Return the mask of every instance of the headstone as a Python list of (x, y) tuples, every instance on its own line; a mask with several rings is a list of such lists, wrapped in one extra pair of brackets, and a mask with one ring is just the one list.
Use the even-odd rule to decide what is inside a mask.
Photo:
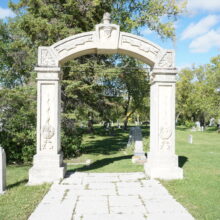
[(134, 146), (134, 156), (132, 157), (132, 161), (133, 163), (137, 163), (144, 164), (146, 162), (146, 158), (145, 153), (143, 149), (143, 145), (142, 136), (141, 128), (139, 127), (135, 127), (133, 132)]
[(6, 188), (6, 157), (4, 149), (1, 146), (0, 149), (0, 194), (3, 194)]
[(210, 127), (215, 125), (215, 119), (213, 118), (211, 118), (209, 124)]
[(201, 130), (203, 133), (204, 129), (204, 126), (201, 126)]
[(192, 144), (193, 142), (193, 137), (194, 136), (190, 135), (188, 137), (188, 143)]
[(127, 147), (132, 147), (132, 146), (134, 143), (134, 127), (131, 127), (130, 129), (128, 143), (127, 142)]
[(194, 125), (191, 130), (193, 132), (197, 131), (196, 130), (196, 127)]
[(197, 131), (200, 131), (201, 130), (200, 126), (200, 122), (198, 121), (195, 123)]

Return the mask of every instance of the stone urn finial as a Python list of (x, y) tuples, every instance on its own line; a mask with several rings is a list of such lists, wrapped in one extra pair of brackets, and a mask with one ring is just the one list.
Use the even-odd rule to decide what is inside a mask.
[(103, 23), (106, 24), (110, 24), (111, 20), (111, 14), (107, 12), (105, 12), (103, 16)]

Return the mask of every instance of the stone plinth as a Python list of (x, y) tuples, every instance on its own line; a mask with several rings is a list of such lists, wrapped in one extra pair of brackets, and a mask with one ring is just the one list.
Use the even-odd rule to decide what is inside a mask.
[(29, 170), (29, 181), (28, 185), (36, 185), (40, 184), (53, 182), (64, 178), (66, 170), (66, 164), (63, 163), (63, 157), (62, 153), (58, 154), (36, 154), (34, 157), (33, 163), (33, 167)]
[(0, 194), (3, 194), (6, 188), (6, 157), (4, 149), (1, 146), (0, 149)]

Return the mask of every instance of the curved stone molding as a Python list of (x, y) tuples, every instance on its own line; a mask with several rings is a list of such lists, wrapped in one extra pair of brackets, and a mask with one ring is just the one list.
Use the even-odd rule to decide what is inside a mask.
[[(92, 52), (95, 53), (96, 44), (95, 43), (95, 32), (87, 32), (83, 33), (71, 36), (60, 41), (56, 43), (51, 46), (55, 52), (59, 60), (59, 61), (64, 62), (69, 59), (74, 58), (78, 56), (84, 55), (83, 51), (85, 51), (93, 49)], [(91, 50), (90, 52), (87, 53), (91, 53)]]
[(39, 47), (38, 50), (38, 66), (47, 66), (49, 67), (58, 66), (58, 61), (56, 57), (53, 52), (53, 50), (49, 47)]

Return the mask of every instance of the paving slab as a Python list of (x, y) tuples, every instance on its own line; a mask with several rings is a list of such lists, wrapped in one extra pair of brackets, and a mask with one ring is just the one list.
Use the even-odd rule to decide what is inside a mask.
[(150, 180), (145, 177), (145, 174), (140, 172), (136, 173), (83, 173), (78, 172), (74, 173), (68, 173), (67, 177), (61, 181), (56, 181), (29, 218), (29, 220), (135, 220), (192, 220), (194, 219), (187, 210), (170, 195), (166, 188), (161, 185), (159, 181), (155, 180)]

